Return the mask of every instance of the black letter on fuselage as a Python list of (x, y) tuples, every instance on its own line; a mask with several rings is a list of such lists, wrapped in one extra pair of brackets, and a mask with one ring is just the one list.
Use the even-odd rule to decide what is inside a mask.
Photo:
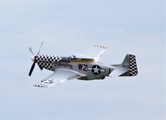
[(88, 65), (84, 64), (84, 68), (83, 71), (87, 71), (87, 66)]
[(78, 64), (78, 69), (81, 70), (82, 70), (82, 64)]
[(78, 69), (83, 71), (87, 71), (87, 67), (89, 67), (85, 64), (78, 64)]

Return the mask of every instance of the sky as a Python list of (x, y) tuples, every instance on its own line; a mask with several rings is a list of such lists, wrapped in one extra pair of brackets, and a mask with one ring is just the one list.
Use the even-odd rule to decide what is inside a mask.
[[(162, 120), (166, 120), (166, 91), (165, 86), (166, 74), (166, 39), (165, 28), (166, 4), (164, 0), (76, 0), (0, 0), (0, 55), (1, 53), (0, 62), (0, 120), (77, 120)], [(118, 64), (122, 62), (126, 54), (132, 54), (136, 55), (138, 70), (138, 75), (135, 77), (110, 77), (103, 80), (85, 81), (75, 80), (62, 84), (44, 89), (33, 87), (33, 83), (38, 83), (44, 78), (51, 74), (51, 71), (44, 70), (42, 71), (36, 66), (30, 78), (28, 75), (32, 62), (30, 58), (32, 55), (29, 50), (29, 47), (32, 47), (33, 53), (37, 52), (42, 41), (44, 43), (40, 53), (43, 54), (48, 54), (69, 56), (69, 55), (82, 53), (94, 44), (100, 44), (106, 46), (107, 50), (100, 60), (100, 62), (111, 64)]]

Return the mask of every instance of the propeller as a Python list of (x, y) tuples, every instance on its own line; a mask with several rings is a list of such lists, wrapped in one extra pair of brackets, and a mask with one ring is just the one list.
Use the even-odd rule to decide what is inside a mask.
[(36, 61), (37, 63), (36, 59), (40, 52), (41, 48), (43, 44), (43, 41), (40, 46), (39, 51), (38, 50), (37, 55), (34, 55), (33, 50), (32, 52), (31, 46), (29, 49), (33, 56), (33, 58), (32, 58), (34, 62), (33, 63), (31, 67), (29, 73), (29, 75), (30, 77), (35, 67)]

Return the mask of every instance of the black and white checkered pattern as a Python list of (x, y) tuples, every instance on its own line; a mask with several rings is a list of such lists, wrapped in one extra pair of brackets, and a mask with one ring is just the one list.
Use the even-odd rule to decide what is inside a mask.
[(44, 68), (49, 70), (54, 71), (53, 67), (53, 63), (55, 62), (59, 62), (62, 58), (62, 56), (47, 55), (38, 55), (36, 59), (37, 60), (37, 64), (38, 64), (40, 68)]
[(44, 84), (41, 83), (37, 84), (32, 85), (36, 87), (40, 87), (44, 88), (49, 87), (45, 84)]
[(136, 57), (134, 55), (130, 55), (129, 60), (129, 76), (136, 76), (138, 73), (136, 61)]

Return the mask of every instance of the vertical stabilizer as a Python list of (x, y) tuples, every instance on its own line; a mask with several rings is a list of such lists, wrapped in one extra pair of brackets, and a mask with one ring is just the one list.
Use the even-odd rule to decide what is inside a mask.
[(127, 68), (125, 67), (130, 68), (128, 69), (130, 70), (125, 73), (119, 76), (135, 76), (139, 73), (138, 72), (137, 66), (136, 59), (135, 55), (129, 54), (127, 54), (121, 65), (123, 66), (121, 67), (123, 67)]

